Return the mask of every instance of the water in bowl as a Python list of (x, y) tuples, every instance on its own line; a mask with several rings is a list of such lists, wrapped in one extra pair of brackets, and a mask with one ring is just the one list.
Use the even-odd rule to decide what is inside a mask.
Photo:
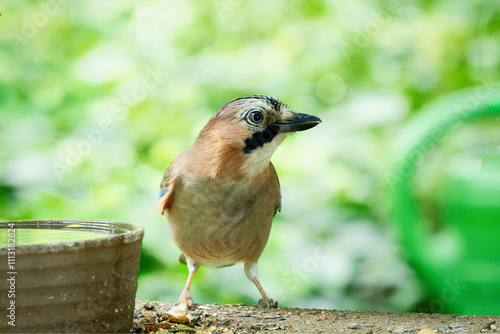
[(72, 241), (77, 241), (100, 238), (108, 236), (110, 234), (72, 230), (50, 229), (39, 229), (17, 228), (13, 234), (11, 229), (0, 229), (0, 247), (5, 247), (12, 243), (13, 239), (15, 240), (15, 244), (16, 246), (40, 244), (45, 243), (52, 243)]

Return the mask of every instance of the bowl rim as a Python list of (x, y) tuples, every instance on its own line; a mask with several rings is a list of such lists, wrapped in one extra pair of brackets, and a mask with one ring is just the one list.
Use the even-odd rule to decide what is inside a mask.
[[(33, 228), (36, 224), (36, 228), (45, 229), (55, 229), (94, 232), (109, 235), (103, 237), (72, 241), (66, 241), (27, 245), (23, 245), (15, 244), (15, 252), (20, 255), (25, 254), (54, 252), (61, 251), (76, 251), (87, 248), (108, 247), (124, 244), (131, 243), (143, 238), (144, 234), (144, 227), (141, 225), (127, 222), (107, 220), (85, 220), (63, 219), (36, 219), (34, 220), (22, 220), (0, 221), (0, 230), (5, 229), (10, 229), (9, 224), (13, 223), (17, 226), (13, 229)], [(7, 255), (7, 252), (13, 250), (7, 246), (0, 246), (0, 255)]]

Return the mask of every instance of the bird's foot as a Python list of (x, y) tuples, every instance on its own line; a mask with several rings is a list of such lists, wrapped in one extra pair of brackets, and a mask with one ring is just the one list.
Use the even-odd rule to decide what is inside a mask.
[(260, 307), (267, 308), (278, 308), (279, 306), (279, 305), (278, 301), (274, 301), (273, 299), (267, 299), (261, 298), (260, 300), (259, 298), (258, 304)]
[(179, 300), (176, 304), (176, 307), (180, 309), (186, 310), (189, 308), (193, 307), (193, 298), (191, 294), (190, 294), (188, 290), (184, 289), (181, 294), (179, 298)]

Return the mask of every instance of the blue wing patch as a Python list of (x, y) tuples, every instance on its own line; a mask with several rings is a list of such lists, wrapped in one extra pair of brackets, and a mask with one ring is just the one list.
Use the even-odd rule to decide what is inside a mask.
[(159, 192), (159, 194), (157, 200), (158, 200), (166, 194), (168, 190), (167, 188), (161, 188)]

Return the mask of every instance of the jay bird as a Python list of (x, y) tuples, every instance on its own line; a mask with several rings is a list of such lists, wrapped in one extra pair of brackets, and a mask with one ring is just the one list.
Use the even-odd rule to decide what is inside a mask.
[(253, 95), (235, 99), (225, 104), (214, 114), (199, 134), (193, 145), (175, 158), (164, 173), (156, 209), (166, 217), (174, 241), (183, 254), (180, 260), (187, 264), (189, 273), (185, 287), (180, 296), (179, 303), (191, 307), (194, 302), (189, 290), (194, 275), (201, 266), (220, 268), (244, 261), (244, 271), (249, 280), (254, 283), (262, 296), (258, 305), (265, 307), (277, 307), (278, 303), (268, 298), (257, 277), (257, 262), (268, 240), (273, 219), (277, 211), (281, 209), (281, 194), (277, 173), (269, 159), (288, 134), (312, 128), (321, 122), (317, 116), (293, 112), (286, 104), (273, 97), (261, 95)]

